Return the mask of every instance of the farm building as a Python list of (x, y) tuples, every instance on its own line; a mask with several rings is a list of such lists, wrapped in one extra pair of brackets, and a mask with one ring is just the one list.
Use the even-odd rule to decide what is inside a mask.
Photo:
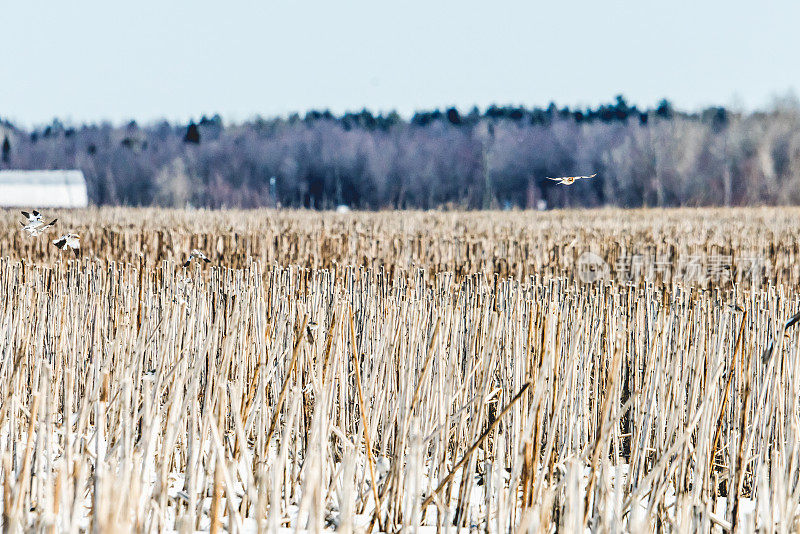
[(78, 170), (1, 170), (0, 175), (0, 207), (57, 208), (81, 208), (88, 206), (88, 198), (86, 182), (82, 172)]

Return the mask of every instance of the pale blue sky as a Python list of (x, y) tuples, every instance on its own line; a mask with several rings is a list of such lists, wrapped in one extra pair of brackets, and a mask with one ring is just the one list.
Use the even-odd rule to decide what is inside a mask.
[(647, 106), (666, 96), (684, 110), (714, 104), (765, 107), (774, 96), (800, 89), (800, 1), (644, 1), (617, 2), (593, 0), (531, 2), (505, 0), (305, 1), (81, 1), (0, 0), (0, 115), (26, 125), (47, 123), (55, 116), (70, 122), (135, 119), (146, 122), (161, 118), (180, 120), (218, 112), (227, 120), (243, 120), (258, 114), (270, 116), (311, 109), (397, 111), (403, 113), (455, 104), (465, 111), (474, 105), (504, 104), (585, 106), (610, 101), (620, 92), (632, 103)]

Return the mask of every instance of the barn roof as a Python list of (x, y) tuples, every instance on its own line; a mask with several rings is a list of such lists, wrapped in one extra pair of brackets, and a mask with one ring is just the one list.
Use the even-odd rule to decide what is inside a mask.
[(88, 201), (86, 182), (82, 172), (78, 170), (1, 170), (0, 175), (0, 207), (27, 207), (36, 208), (55, 207), (72, 208), (87, 207)]

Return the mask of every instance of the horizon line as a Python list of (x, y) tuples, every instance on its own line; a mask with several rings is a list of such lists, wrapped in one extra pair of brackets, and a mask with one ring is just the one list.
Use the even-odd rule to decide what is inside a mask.
[(491, 108), (503, 109), (546, 110), (552, 106), (559, 110), (568, 110), (572, 112), (597, 110), (605, 106), (615, 105), (621, 97), (630, 108), (645, 112), (655, 111), (658, 105), (666, 101), (675, 113), (687, 115), (695, 115), (710, 109), (724, 109), (729, 112), (740, 115), (750, 115), (795, 109), (800, 110), (800, 99), (792, 88), (782, 93), (775, 93), (770, 101), (758, 106), (749, 107), (739, 103), (721, 104), (723, 103), (681, 107), (667, 97), (661, 97), (655, 105), (641, 106), (637, 103), (628, 102), (621, 92), (615, 96), (594, 106), (579, 103), (574, 105), (560, 104), (554, 99), (544, 105), (528, 105), (520, 103), (508, 103), (500, 104), (496, 102), (483, 106), (477, 104), (461, 107), (455, 104), (417, 108), (410, 112), (401, 112), (397, 108), (387, 109), (364, 107), (333, 111), (331, 106), (310, 106), (303, 110), (297, 110), (271, 114), (255, 112), (242, 119), (237, 113), (211, 112), (200, 112), (187, 117), (169, 117), (165, 115), (148, 119), (130, 117), (123, 119), (110, 119), (112, 118), (76, 120), (69, 116), (63, 117), (56, 115), (48, 122), (31, 122), (0, 113), (0, 123), (7, 123), (24, 130), (35, 130), (52, 125), (57, 122), (66, 127), (108, 125), (115, 127), (122, 127), (134, 122), (138, 125), (147, 126), (154, 126), (165, 122), (172, 125), (183, 125), (215, 117), (221, 117), (224, 126), (236, 126), (263, 120), (289, 120), (296, 116), (302, 119), (312, 113), (330, 113), (334, 119), (340, 119), (347, 115), (355, 115), (367, 111), (375, 117), (387, 117), (395, 114), (408, 123), (417, 114), (441, 112), (445, 113), (451, 109), (455, 109), (463, 116), (470, 114), (476, 109), (482, 117)]

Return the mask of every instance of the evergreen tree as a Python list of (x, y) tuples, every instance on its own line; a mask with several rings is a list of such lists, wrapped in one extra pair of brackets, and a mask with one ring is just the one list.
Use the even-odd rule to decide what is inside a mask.
[(184, 139), (184, 143), (200, 144), (200, 134), (198, 126), (196, 125), (194, 121), (190, 121), (185, 134)]
[(10, 147), (11, 149), (10, 142), (8, 136), (5, 136), (4, 140), (2, 144), (2, 162), (8, 164), (10, 157)]

